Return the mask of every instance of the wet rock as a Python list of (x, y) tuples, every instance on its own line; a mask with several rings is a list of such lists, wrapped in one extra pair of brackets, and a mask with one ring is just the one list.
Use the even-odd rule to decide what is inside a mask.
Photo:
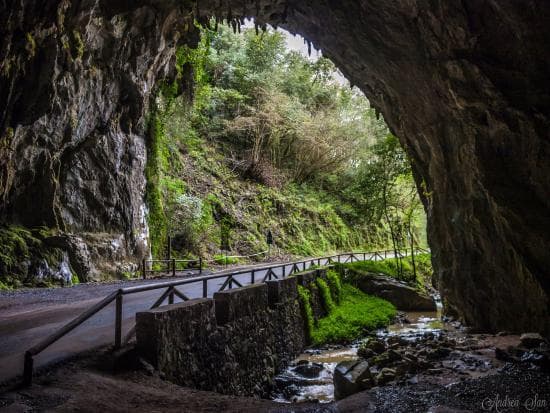
[(358, 356), (363, 358), (366, 359), (370, 359), (377, 356), (377, 352), (376, 354), (372, 349), (363, 347), (359, 347), (358, 351), (357, 352)]
[(402, 357), (399, 353), (392, 349), (391, 349), (387, 351), (374, 358), (373, 363), (377, 365), (377, 366), (384, 367), (402, 359)]
[(309, 378), (314, 378), (318, 377), (325, 367), (321, 364), (317, 363), (311, 363), (306, 361), (306, 363), (300, 363), (294, 368), (294, 372), (304, 377)]
[(369, 363), (365, 361), (345, 361), (338, 364), (334, 372), (334, 396), (336, 400), (342, 399), (358, 392), (372, 387), (374, 383), (372, 375), (369, 369)]
[(372, 337), (367, 339), (361, 343), (358, 350), (358, 355), (360, 351), (361, 352), (369, 350), (375, 353), (375, 354), (379, 354), (383, 353), (386, 349), (386, 345), (383, 339), (375, 338)]
[(533, 348), (538, 347), (541, 343), (545, 342), (545, 340), (540, 334), (536, 333), (525, 333), (520, 336), (521, 345), (527, 348)]
[(375, 380), (376, 380), (377, 385), (383, 385), (395, 379), (397, 375), (397, 371), (394, 369), (385, 367), (378, 373)]

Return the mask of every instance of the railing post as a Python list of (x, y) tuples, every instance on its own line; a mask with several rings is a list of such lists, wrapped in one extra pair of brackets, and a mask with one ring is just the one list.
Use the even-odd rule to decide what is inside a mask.
[(252, 268), (251, 273), (250, 283), (253, 284), (255, 283), (255, 270), (253, 269)]
[(338, 263), (341, 263), (341, 256), (342, 255), (338, 254)]
[(203, 265), (202, 261), (202, 257), (199, 257), (199, 274), (202, 274), (202, 265)]
[(205, 279), (203, 281), (203, 298), (206, 298), (208, 295), (208, 281), (209, 280)]
[(145, 257), (142, 261), (142, 275), (143, 279), (146, 279), (146, 261)]
[(233, 279), (231, 275), (230, 274), (229, 279), (228, 289), (232, 289)]
[(306, 264), (304, 260), (303, 265), (303, 271), (307, 270), (306, 269)]
[(116, 303), (115, 326), (115, 349), (120, 349), (122, 342), (122, 319), (123, 299), (123, 295), (119, 293), (116, 297)]
[(174, 259), (172, 259), (172, 276), (175, 277), (176, 275), (176, 260)]
[(282, 278), (285, 278), (286, 276), (286, 265), (283, 264), (282, 269)]
[(169, 305), (174, 304), (174, 294), (173, 287), (169, 287), (170, 291), (168, 298), (168, 303)]
[(24, 386), (29, 386), (32, 384), (33, 374), (33, 365), (34, 363), (32, 354), (27, 351), (25, 354), (24, 361), (23, 383)]
[(384, 259), (387, 259), (387, 250), (384, 250)]

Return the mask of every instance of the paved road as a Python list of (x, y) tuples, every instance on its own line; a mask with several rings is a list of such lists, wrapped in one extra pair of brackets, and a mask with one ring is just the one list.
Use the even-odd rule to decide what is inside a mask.
[[(0, 383), (19, 375), (22, 371), (24, 352), (55, 331), (60, 328), (110, 293), (122, 287), (160, 283), (167, 280), (148, 280), (131, 282), (75, 286), (70, 288), (45, 289), (35, 289), (11, 293), (0, 293)], [(83, 324), (36, 356), (34, 362), (36, 368), (67, 358), (84, 351), (114, 342), (114, 303), (111, 303)], [(123, 315), (123, 338), (134, 325), (136, 312), (149, 309), (165, 290), (158, 289), (124, 296)], [(233, 277), (244, 286), (251, 283), (251, 270), (254, 269), (256, 283), (262, 281), (268, 270), (259, 269), (267, 264), (245, 267), (246, 273)], [(202, 281), (177, 287), (180, 291), (190, 298), (202, 297)], [(226, 278), (208, 280), (208, 296), (219, 290)], [(288, 275), (293, 264), (281, 264), (272, 271), (281, 277), (284, 270)], [(238, 270), (229, 270), (216, 273), (230, 273)], [(376, 257), (367, 255), (365, 259), (376, 259)], [(327, 260), (321, 260), (321, 265), (325, 265)], [(344, 261), (348, 256), (341, 256)], [(306, 269), (311, 264), (307, 262)]]

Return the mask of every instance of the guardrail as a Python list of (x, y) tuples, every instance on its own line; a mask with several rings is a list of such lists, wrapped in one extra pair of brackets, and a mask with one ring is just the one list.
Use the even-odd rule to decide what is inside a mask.
[[(392, 258), (395, 254), (393, 250), (343, 253), (329, 256), (267, 266), (244, 269), (231, 272), (215, 273), (210, 275), (124, 288), (120, 288), (112, 293), (67, 324), (25, 352), (24, 362), (23, 381), (25, 385), (31, 385), (34, 367), (34, 357), (51, 345), (83, 323), (115, 300), (114, 348), (119, 349), (122, 345), (122, 325), (123, 299), (126, 295), (159, 289), (166, 289), (150, 308), (156, 308), (160, 306), (168, 299), (168, 304), (173, 304), (176, 296), (184, 301), (191, 299), (176, 288), (183, 285), (198, 283), (202, 283), (202, 297), (208, 297), (208, 281), (225, 278), (225, 280), (217, 291), (233, 288), (234, 285), (242, 287), (242, 283), (234, 277), (250, 273), (250, 285), (260, 280), (256, 278), (256, 274), (265, 271), (265, 275), (261, 278), (260, 282), (287, 277), (297, 272), (304, 271), (313, 266), (323, 266), (335, 263), (342, 263)], [(135, 325), (125, 337), (125, 342), (129, 341), (135, 333)], [(403, 249), (396, 252), (401, 257), (406, 257), (411, 249)], [(421, 248), (414, 248), (419, 252), (429, 252), (428, 250)], [(281, 269), (279, 275), (273, 270)], [(155, 260), (159, 261), (175, 261), (173, 260)]]

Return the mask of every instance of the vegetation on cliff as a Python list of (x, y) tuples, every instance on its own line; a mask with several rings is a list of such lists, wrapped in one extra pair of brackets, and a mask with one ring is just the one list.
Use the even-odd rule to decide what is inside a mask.
[(193, 73), (194, 97), (177, 96), (182, 89), (177, 82), (161, 88), (150, 125), (147, 197), (153, 256), (162, 258), (166, 253), (166, 238), (172, 235), (174, 255), (215, 257), (223, 243), (232, 254), (251, 254), (268, 249), (265, 236), (268, 230), (272, 232), (276, 247), (283, 252), (296, 255), (320, 255), (331, 251), (408, 245), (412, 240), (418, 244), (423, 238), (423, 219), (407, 158), (398, 143), (361, 93), (338, 82), (334, 65), (328, 59), (310, 60), (298, 53), (286, 50), (284, 37), (278, 32), (269, 31), (257, 36), (253, 30), (245, 30), (243, 35), (234, 34), (223, 26), (216, 32), (202, 28), (202, 38), (197, 49), (182, 48), (178, 53), (178, 73), (180, 84), (184, 81), (183, 73)]

